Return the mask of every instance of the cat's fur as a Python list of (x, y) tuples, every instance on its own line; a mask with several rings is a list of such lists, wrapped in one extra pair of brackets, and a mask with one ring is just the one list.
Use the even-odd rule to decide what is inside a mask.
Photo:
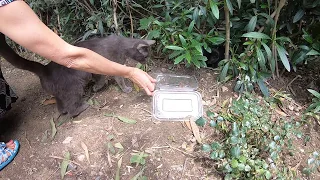
[(207, 59), (206, 63), (208, 67), (217, 68), (220, 61), (224, 59), (224, 50), (225, 50), (224, 46), (215, 46), (211, 48), (211, 52), (207, 52), (204, 48), (203, 51), (203, 55), (207, 57)]
[[(0, 33), (0, 53), (6, 60), (17, 68), (30, 71), (39, 76), (41, 84), (45, 91), (52, 95), (56, 98), (58, 110), (62, 114), (68, 113), (70, 116), (75, 117), (88, 108), (88, 105), (83, 98), (85, 88), (91, 80), (95, 80), (95, 84), (92, 89), (96, 91), (100, 90), (105, 84), (105, 76), (72, 69), (58, 64), (54, 62), (50, 62), (49, 64), (45, 65), (32, 61), (30, 61), (21, 57), (17, 54), (7, 45), (4, 35)], [(97, 38), (80, 42), (74, 45), (77, 46), (87, 48), (99, 54), (108, 59), (124, 65), (127, 58), (130, 58), (139, 62), (145, 63), (148, 53), (148, 47), (155, 42), (152, 40), (146, 40), (122, 37), (114, 35), (111, 35), (105, 38)], [(132, 88), (126, 86), (122, 77), (115, 77), (115, 80), (124, 92), (130, 92)]]

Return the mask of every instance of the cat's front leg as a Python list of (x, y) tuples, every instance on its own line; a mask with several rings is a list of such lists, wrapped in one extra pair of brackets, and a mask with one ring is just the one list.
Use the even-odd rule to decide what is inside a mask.
[(130, 93), (132, 91), (132, 87), (128, 87), (125, 83), (125, 82), (124, 78), (118, 76), (114, 76), (114, 78), (119, 86), (120, 86), (121, 90), (126, 93)]
[(95, 80), (95, 84), (93, 86), (93, 92), (97, 92), (103, 88), (106, 84), (106, 83), (105, 79), (106, 80), (105, 76), (101, 75), (93, 74), (93, 77), (92, 75), (94, 82)]

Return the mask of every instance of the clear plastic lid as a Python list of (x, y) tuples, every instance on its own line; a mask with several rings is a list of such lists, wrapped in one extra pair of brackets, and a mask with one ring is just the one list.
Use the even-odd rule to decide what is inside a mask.
[(180, 91), (193, 91), (197, 89), (198, 87), (198, 83), (195, 77), (193, 76), (184, 76), (169, 74), (158, 74), (156, 78), (157, 81), (156, 85), (156, 89), (161, 90)]
[(184, 120), (185, 117), (191, 116), (197, 119), (202, 116), (203, 112), (202, 99), (201, 94), (195, 91), (199, 85), (194, 77), (188, 76), (180, 76), (165, 74), (161, 74), (157, 76), (156, 90), (153, 96), (153, 116), (158, 120), (164, 120), (177, 121)]

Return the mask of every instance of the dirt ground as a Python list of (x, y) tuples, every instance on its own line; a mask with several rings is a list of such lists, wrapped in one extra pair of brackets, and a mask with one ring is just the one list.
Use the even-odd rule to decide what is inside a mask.
[[(122, 162), (120, 170), (120, 177), (125, 180), (130, 179), (140, 172), (150, 179), (164, 180), (183, 179), (221, 179), (211, 166), (215, 165), (197, 159), (199, 147), (196, 143), (191, 131), (180, 122), (158, 122), (151, 117), (152, 105), (152, 97), (146, 96), (144, 92), (133, 91), (129, 94), (122, 93), (114, 84), (102, 91), (93, 95), (92, 101), (93, 105), (79, 116), (71, 120), (67, 120), (63, 117), (54, 120), (57, 127), (57, 133), (51, 140), (51, 126), (50, 121), (56, 113), (56, 108), (54, 104), (44, 106), (42, 102), (50, 96), (43, 91), (38, 78), (29, 72), (16, 69), (6, 62), (2, 62), (2, 70), (6, 79), (20, 98), (14, 105), (12, 109), (0, 123), (0, 141), (6, 141), (17, 138), (21, 144), (20, 152), (12, 163), (0, 172), (0, 179), (24, 179), (28, 180), (35, 179), (39, 180), (54, 179), (61, 179), (60, 165), (66, 152), (70, 152), (72, 162), (69, 166), (65, 179), (81, 179), (110, 180), (115, 178), (120, 157), (122, 157)], [(217, 85), (217, 76), (214, 70), (208, 69), (203, 69), (194, 73), (194, 71), (182, 68), (174, 69), (175, 74), (195, 74), (199, 82), (198, 90), (202, 95), (204, 107), (204, 112), (209, 108), (213, 110), (226, 99), (235, 95), (232, 91), (233, 83), (223, 84), (223, 87)], [(142, 172), (142, 165), (137, 166), (129, 162), (133, 152), (145, 152), (149, 155), (146, 159), (145, 168)], [(318, 129), (310, 129), (313, 149), (320, 147)], [(110, 113), (136, 120), (136, 124), (123, 123), (116, 118), (103, 116)], [(170, 73), (166, 64), (161, 67), (153, 67), (151, 72), (155, 73), (159, 72)], [(275, 88), (285, 87), (294, 77), (288, 77), (282, 82), (274, 83)], [(301, 156), (292, 166), (300, 169), (306, 160), (306, 156)], [(200, 130), (203, 136), (212, 136), (212, 130), (204, 128)], [(300, 151), (306, 151), (304, 143), (297, 141)], [(303, 107), (306, 102), (300, 101), (295, 103)], [(88, 149), (89, 159), (87, 159), (84, 146)], [(112, 144), (115, 150), (115, 154), (108, 144)], [(117, 148), (120, 142), (124, 149)]]

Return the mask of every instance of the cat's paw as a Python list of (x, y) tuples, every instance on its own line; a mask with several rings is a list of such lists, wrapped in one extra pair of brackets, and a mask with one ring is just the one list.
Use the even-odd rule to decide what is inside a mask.
[(87, 109), (90, 105), (86, 103), (84, 103), (79, 107), (75, 110), (75, 111), (70, 113), (71, 117), (76, 117), (77, 116)]
[(122, 90), (124, 93), (128, 93), (132, 92), (132, 87), (123, 87)]

